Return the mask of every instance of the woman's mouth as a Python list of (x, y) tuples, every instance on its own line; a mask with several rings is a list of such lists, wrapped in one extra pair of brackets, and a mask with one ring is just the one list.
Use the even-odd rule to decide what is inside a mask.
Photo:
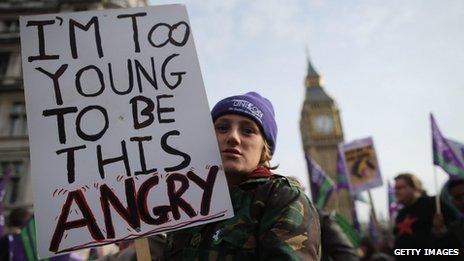
[(241, 155), (240, 151), (236, 149), (226, 149), (222, 151), (222, 153), (234, 155)]

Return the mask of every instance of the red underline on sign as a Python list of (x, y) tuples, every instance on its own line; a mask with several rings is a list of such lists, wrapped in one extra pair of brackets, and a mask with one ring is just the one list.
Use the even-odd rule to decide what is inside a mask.
[(132, 237), (137, 236), (137, 238), (145, 236), (152, 234), (161, 232), (174, 229), (178, 229), (189, 225), (204, 221), (206, 221), (218, 218), (223, 217), (228, 210), (224, 210), (213, 215), (203, 216), (205, 217), (200, 218), (179, 223), (175, 225), (165, 226), (159, 227), (142, 234), (130, 234), (125, 237), (118, 239), (112, 240), (108, 240), (96, 241), (99, 243), (91, 242), (87, 243), (69, 248), (63, 249), (58, 251), (54, 253), (60, 253), (79, 250), (91, 246), (99, 246), (113, 243), (125, 240), (132, 239), (137, 239)]

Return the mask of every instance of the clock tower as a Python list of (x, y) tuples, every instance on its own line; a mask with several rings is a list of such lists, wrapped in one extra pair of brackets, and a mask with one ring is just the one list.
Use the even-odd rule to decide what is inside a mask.
[[(329, 177), (336, 183), (337, 179), (336, 167), (338, 143), (343, 142), (343, 132), (340, 117), (339, 110), (334, 100), (325, 91), (322, 84), (322, 79), (313, 66), (308, 57), (308, 65), (307, 74), (305, 80), (305, 98), (301, 114), (300, 124), (300, 128), (304, 151), (306, 155), (308, 155), (317, 162)], [(325, 208), (327, 210), (336, 210), (351, 221), (351, 210), (352, 206), (348, 190), (343, 190), (337, 194), (334, 190)]]

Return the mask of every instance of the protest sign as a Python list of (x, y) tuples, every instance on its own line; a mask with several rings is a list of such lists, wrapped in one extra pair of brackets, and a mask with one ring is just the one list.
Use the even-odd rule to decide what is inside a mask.
[(35, 216), (37, 224), (38, 254), (42, 258), (74, 250), (202, 224), (232, 217), (233, 212), (204, 88), (187, 12), (183, 5), (168, 5), (143, 8), (51, 14), (21, 17), (20, 22), (23, 71), (28, 120)]
[(372, 138), (370, 137), (339, 145), (342, 152), (343, 151), (342, 155), (344, 158), (346, 168), (353, 193), (358, 193), (375, 187), (382, 186), (383, 183)]

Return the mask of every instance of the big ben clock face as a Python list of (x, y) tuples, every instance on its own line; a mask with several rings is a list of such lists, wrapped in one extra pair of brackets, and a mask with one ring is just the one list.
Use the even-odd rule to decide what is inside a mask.
[(316, 115), (314, 119), (314, 125), (315, 129), (318, 133), (325, 134), (329, 134), (333, 132), (334, 128), (334, 123), (333, 118), (328, 115)]

